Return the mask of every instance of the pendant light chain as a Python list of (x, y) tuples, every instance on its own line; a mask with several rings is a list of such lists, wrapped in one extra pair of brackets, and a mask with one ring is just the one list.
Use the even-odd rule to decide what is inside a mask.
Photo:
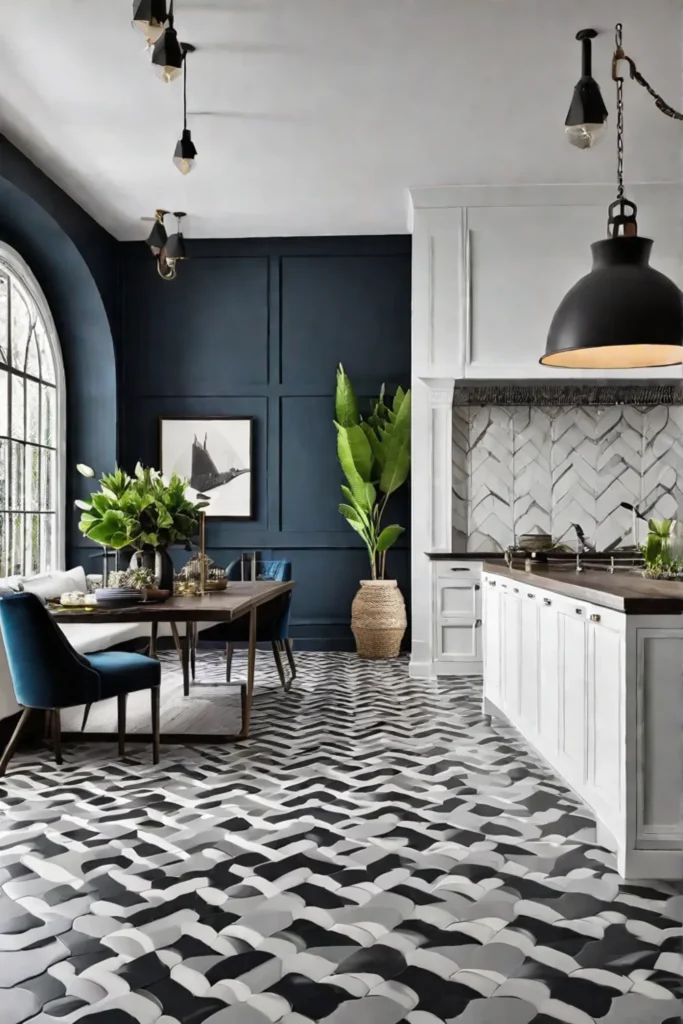
[(183, 115), (184, 121), (183, 126), (184, 130), (187, 130), (187, 52), (184, 50), (183, 59)]
[(614, 59), (614, 63), (617, 98), (617, 177), (618, 181), (617, 194), (617, 200), (621, 201), (624, 197), (624, 150), (623, 139), (624, 131), (623, 76), (617, 75), (616, 71), (619, 60), (623, 58), (622, 37), (622, 24), (618, 23), (615, 30), (616, 40), (616, 49)]

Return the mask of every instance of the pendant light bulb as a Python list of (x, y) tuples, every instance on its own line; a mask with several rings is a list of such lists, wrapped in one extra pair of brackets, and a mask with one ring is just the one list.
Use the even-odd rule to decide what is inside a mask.
[(583, 149), (592, 148), (605, 136), (607, 127), (607, 111), (598, 84), (592, 76), (592, 40), (598, 33), (593, 29), (583, 29), (577, 33), (576, 37), (582, 44), (582, 73), (580, 79), (576, 85), (565, 123), (565, 131), (568, 141), (577, 148)]
[(152, 62), (156, 75), (163, 81), (168, 83), (174, 81), (182, 74), (183, 66), (183, 49), (179, 41), (174, 25), (173, 0), (171, 0), (168, 17), (168, 25), (163, 33), (157, 40), (153, 47)]
[(168, 20), (166, 5), (166, 0), (133, 0), (133, 11), (132, 26), (142, 34), (149, 45), (153, 45), (162, 36)]
[(177, 142), (173, 158), (174, 164), (183, 175), (189, 174), (195, 166), (197, 151), (192, 139), (190, 131), (187, 126), (187, 54), (194, 51), (194, 46), (183, 43), (184, 62), (183, 105), (183, 121), (184, 125), (181, 137)]

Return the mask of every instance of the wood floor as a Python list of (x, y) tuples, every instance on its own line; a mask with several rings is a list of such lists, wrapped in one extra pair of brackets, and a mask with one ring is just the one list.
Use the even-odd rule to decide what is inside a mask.
[[(240, 682), (246, 682), (247, 672), (246, 651), (238, 650), (234, 653), (231, 674), (232, 685), (225, 684), (225, 655), (221, 650), (211, 649), (197, 653), (196, 685), (192, 685), (189, 698), (183, 697), (181, 665), (175, 652), (161, 652), (162, 674), (160, 711), (162, 733), (237, 733), (240, 727)], [(150, 695), (148, 690), (129, 695), (127, 709), (127, 734), (148, 733), (151, 727)], [(96, 703), (92, 706), (84, 733), (113, 732), (117, 727), (117, 707), (115, 699)], [(280, 688), (273, 657), (269, 651), (257, 651), (254, 703), (258, 702), (259, 690)], [(62, 728), (63, 732), (80, 731), (84, 709), (79, 707), (62, 711)]]

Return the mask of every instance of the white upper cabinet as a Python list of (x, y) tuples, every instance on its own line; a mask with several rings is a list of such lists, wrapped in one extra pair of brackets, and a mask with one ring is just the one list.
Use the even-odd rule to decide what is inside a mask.
[[(563, 296), (591, 267), (590, 243), (606, 237), (607, 207), (614, 197), (612, 186), (567, 185), (563, 186), (462, 187), (414, 190), (413, 301), (414, 373), (428, 378), (445, 376), (472, 381), (534, 380), (550, 383), (566, 380), (622, 380), (683, 379), (682, 366), (637, 370), (595, 371), (546, 368), (540, 365), (551, 320)], [(651, 264), (681, 285), (683, 257), (683, 206), (680, 186), (674, 184), (636, 186), (628, 192), (639, 207), (639, 233), (654, 240)]]

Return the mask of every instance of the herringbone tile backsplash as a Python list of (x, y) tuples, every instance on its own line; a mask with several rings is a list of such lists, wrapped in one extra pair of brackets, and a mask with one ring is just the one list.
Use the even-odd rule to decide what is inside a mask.
[(453, 514), (454, 550), (485, 551), (502, 550), (525, 532), (543, 531), (574, 545), (573, 522), (581, 525), (588, 540), (601, 550), (618, 543), (631, 544), (631, 514), (619, 506), (623, 500), (639, 506), (645, 513), (660, 518), (676, 518), (683, 513), (683, 406), (561, 406), (555, 407), (455, 406), (453, 413)]

